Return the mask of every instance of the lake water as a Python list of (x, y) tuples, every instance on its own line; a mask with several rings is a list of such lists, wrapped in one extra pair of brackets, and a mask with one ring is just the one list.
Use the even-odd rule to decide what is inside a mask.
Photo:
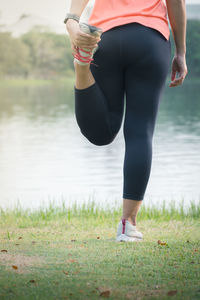
[[(58, 205), (64, 200), (67, 206), (75, 201), (81, 204), (94, 199), (96, 204), (102, 207), (120, 206), (122, 202), (122, 175), (124, 152), (125, 148), (122, 128), (112, 144), (104, 146), (97, 146), (92, 144), (81, 134), (75, 118), (74, 111), (73, 89), (68, 86), (52, 84), (40, 86), (22, 87), (11, 86), (0, 88), (0, 207), (12, 207), (19, 201), (24, 208), (36, 209), (41, 206), (48, 205), (49, 201), (53, 201)], [(160, 205), (165, 200), (168, 204), (172, 199), (178, 204), (184, 199), (186, 205), (191, 201), (199, 202), (200, 196), (200, 80), (185, 80), (184, 84), (175, 88), (168, 88), (169, 79), (167, 82), (160, 106), (153, 141), (153, 157), (151, 173), (144, 200), (145, 205), (155, 204)]]

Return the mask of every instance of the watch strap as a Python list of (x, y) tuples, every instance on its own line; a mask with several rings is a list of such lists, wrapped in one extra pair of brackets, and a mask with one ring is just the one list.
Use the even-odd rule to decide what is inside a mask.
[(73, 19), (77, 21), (78, 23), (80, 19), (78, 15), (69, 13), (67, 13), (65, 18), (64, 21), (65, 25), (66, 24), (68, 19)]

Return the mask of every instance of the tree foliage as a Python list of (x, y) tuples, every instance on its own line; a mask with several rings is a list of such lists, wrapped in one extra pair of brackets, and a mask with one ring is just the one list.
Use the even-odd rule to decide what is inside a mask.
[(9, 32), (1, 32), (0, 35), (0, 74), (1, 76), (6, 75), (11, 75), (15, 76), (18, 75), (26, 77), (28, 75), (30, 68), (30, 61), (29, 48), (25, 45), (21, 39), (17, 38), (13, 38)]
[[(0, 32), (0, 77), (12, 77), (39, 78), (51, 79), (52, 78), (68, 76), (72, 75), (74, 71), (72, 52), (68, 35), (63, 35), (40, 30), (40, 29), (36, 27), (22, 36), (15, 38), (8, 32)], [(187, 20), (187, 39), (186, 43), (187, 47), (186, 58), (189, 73), (191, 77), (200, 77), (200, 20)], [(174, 42), (172, 42), (172, 55), (174, 55)], [(173, 41), (172, 34), (171, 32), (171, 41)]]

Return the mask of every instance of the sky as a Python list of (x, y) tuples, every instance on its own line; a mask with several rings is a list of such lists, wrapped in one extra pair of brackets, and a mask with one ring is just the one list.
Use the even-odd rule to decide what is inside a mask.
[[(36, 16), (48, 19), (52, 22), (60, 25), (63, 21), (63, 19), (68, 11), (70, 6), (71, 0), (61, 0), (57, 1), (53, 0), (0, 0), (0, 13), (1, 11), (0, 19), (0, 23), (9, 24), (16, 22), (19, 17), (23, 14), (32, 14)], [(196, 4), (194, 3), (200, 4), (200, 0), (186, 0), (186, 4)], [(91, 4), (92, 0), (88, 3)]]

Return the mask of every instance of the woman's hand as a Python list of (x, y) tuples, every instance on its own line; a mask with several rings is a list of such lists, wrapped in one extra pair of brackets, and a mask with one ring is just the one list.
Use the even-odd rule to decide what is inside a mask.
[(67, 22), (66, 27), (67, 31), (68, 31), (71, 44), (71, 47), (73, 52), (77, 50), (75, 49), (78, 47), (83, 48), (87, 48), (91, 50), (97, 47), (97, 43), (102, 39), (99, 37), (92, 36), (88, 34), (87, 34), (82, 31), (81, 30), (77, 21), (73, 20), (74, 19), (69, 19)]
[[(185, 54), (175, 54), (175, 55), (172, 61), (171, 81), (169, 87), (172, 87), (177, 86), (182, 84), (188, 72), (186, 63)], [(179, 74), (177, 78), (176, 77), (176, 73), (178, 73)]]

